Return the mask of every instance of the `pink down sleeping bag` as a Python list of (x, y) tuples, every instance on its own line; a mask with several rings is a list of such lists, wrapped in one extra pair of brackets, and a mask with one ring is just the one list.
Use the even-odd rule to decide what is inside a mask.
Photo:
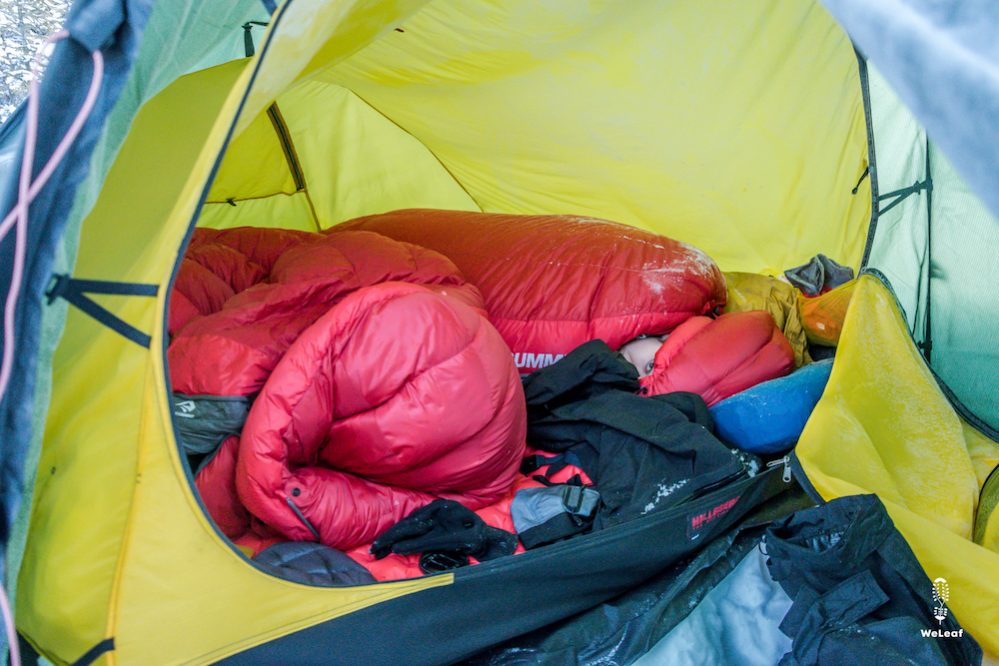
[(576, 347), (592, 339), (603, 339), (613, 350), (640, 334), (664, 334), (692, 316), (705, 314), (726, 302), (726, 285), (720, 270), (706, 254), (691, 245), (610, 221), (567, 215), (513, 215), (422, 209), (410, 209), (359, 218), (341, 224), (326, 232), (333, 234), (351, 230), (367, 230), (440, 252), (451, 260), (469, 282), (480, 288), (490, 320), (510, 347), (519, 371), (525, 373), (549, 365)]

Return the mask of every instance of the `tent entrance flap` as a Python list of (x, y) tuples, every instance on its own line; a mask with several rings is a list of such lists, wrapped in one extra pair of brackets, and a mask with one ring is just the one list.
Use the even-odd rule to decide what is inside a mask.
[(950, 608), (988, 653), (999, 654), (999, 554), (976, 545), (971, 539), (983, 470), (999, 464), (999, 445), (966, 426), (946, 398), (911, 339), (894, 296), (879, 278), (866, 274), (858, 280), (845, 321), (831, 378), (799, 441), (795, 454), (813, 487), (824, 499), (873, 492), (879, 496), (930, 578), (946, 577), (952, 589)]

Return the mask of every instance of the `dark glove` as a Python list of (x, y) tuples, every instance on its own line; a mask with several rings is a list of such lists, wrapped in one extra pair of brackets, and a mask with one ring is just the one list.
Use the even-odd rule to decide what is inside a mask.
[(516, 535), (501, 529), (490, 527), (475, 513), (453, 500), (436, 500), (430, 504), (415, 511), (378, 537), (371, 546), (371, 552), (378, 560), (391, 553), (406, 554), (446, 551), (470, 555), (481, 561), (512, 554), (516, 547), (517, 539)]

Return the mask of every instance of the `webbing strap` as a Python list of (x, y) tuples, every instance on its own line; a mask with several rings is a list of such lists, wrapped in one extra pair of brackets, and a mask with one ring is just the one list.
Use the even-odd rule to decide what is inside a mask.
[[(244, 32), (244, 51), (246, 57), (252, 57), (255, 53), (255, 47), (252, 35), (252, 30), (253, 26), (267, 26), (268, 22), (254, 21), (248, 21), (242, 25)], [(277, 8), (270, 2), (271, 6), (268, 8), (271, 13)], [(268, 4), (266, 1), (265, 6)]]
[(114, 638), (108, 638), (95, 645), (76, 661), (71, 666), (87, 666), (95, 662), (102, 655), (115, 649)]
[(894, 199), (885, 207), (879, 209), (879, 215), (882, 215), (900, 203), (913, 194), (917, 194), (925, 189), (928, 192), (932, 191), (932, 179), (928, 177), (923, 181), (916, 181), (913, 185), (880, 195), (878, 198), (878, 203), (890, 199)]
[(158, 292), (159, 285), (96, 280), (77, 279), (65, 274), (55, 274), (51, 285), (46, 292), (47, 301), (50, 305), (57, 298), (62, 298), (99, 322), (140, 346), (148, 348), (151, 342), (151, 337), (118, 317), (88, 297), (85, 293), (132, 296), (155, 297)]
[(869, 176), (870, 171), (870, 167), (868, 165), (864, 170), (857, 182), (855, 186), (851, 191), (853, 195), (857, 194), (861, 185), (865, 178)]

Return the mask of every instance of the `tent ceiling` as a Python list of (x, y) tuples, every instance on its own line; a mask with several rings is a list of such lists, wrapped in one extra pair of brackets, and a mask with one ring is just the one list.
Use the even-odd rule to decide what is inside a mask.
[[(442, 0), (433, 2), (344, 61), (321, 48), (305, 81), (277, 97), (304, 162), (313, 163), (306, 175), (314, 199), (326, 199), (321, 215), (324, 226), (361, 214), (414, 205), (477, 208), (487, 211), (569, 213), (609, 218), (690, 241), (712, 254), (725, 269), (778, 272), (821, 251), (845, 263), (860, 264), (870, 213), (868, 188), (851, 193), (866, 166), (867, 142), (857, 64), (850, 41), (819, 5), (809, 2), (715, 3), (709, 12), (699, 3), (631, 3), (516, 0), (473, 4)], [(364, 113), (356, 102), (346, 106), (341, 92), (322, 91), (321, 84), (347, 89), (377, 113)], [(415, 158), (416, 148), (399, 146), (415, 139), (430, 154)], [(429, 190), (449, 190), (438, 197), (399, 196)]]

